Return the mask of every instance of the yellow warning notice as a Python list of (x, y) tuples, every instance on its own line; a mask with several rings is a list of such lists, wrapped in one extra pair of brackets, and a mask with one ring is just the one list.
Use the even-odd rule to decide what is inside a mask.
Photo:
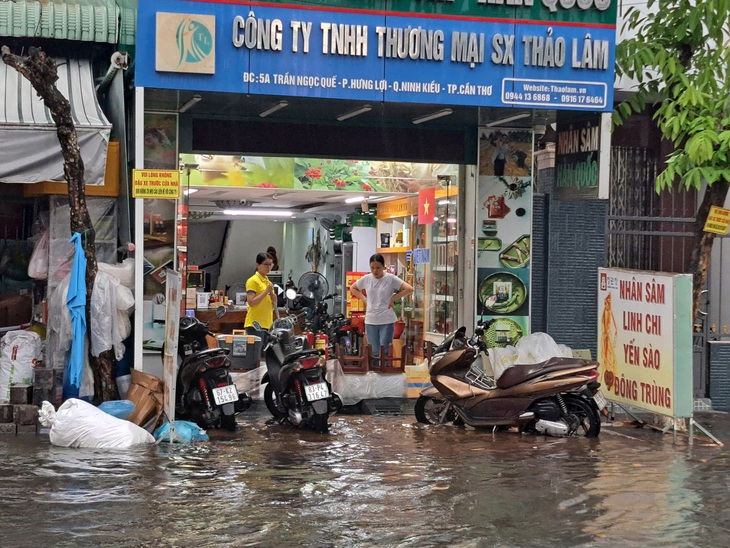
[(723, 235), (727, 233), (730, 226), (730, 210), (716, 206), (711, 206), (703, 231)]
[(176, 170), (159, 170), (135, 169), (133, 172), (133, 197), (140, 198), (175, 199), (179, 198), (180, 194), (180, 173)]

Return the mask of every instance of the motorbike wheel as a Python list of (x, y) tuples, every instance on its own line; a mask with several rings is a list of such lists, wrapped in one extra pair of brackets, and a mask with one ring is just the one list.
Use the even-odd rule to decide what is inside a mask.
[(323, 433), (327, 433), (329, 428), (328, 415), (326, 414), (314, 414), (312, 418), (312, 427), (316, 432)]
[(280, 401), (278, 394), (276, 394), (271, 383), (267, 383), (264, 392), (264, 401), (267, 408), (275, 419), (280, 420), (286, 416), (283, 406)]
[(601, 422), (599, 413), (591, 403), (582, 397), (574, 395), (566, 395), (564, 398), (568, 413), (578, 419), (578, 427), (569, 433), (572, 435), (582, 435), (586, 437), (598, 437), (601, 426)]
[(235, 415), (221, 415), (221, 428), (225, 429), (229, 431), (236, 431), (236, 424)]
[(418, 422), (425, 424), (437, 424), (453, 422), (458, 418), (453, 409), (449, 409), (443, 419), (441, 417), (446, 406), (450, 404), (445, 400), (432, 398), (424, 396), (420, 396), (417, 401), (414, 408), (416, 418)]

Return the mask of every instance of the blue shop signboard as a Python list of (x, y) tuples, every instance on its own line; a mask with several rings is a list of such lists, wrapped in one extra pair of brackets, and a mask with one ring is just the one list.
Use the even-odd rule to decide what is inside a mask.
[[(501, 107), (514, 106), (608, 112), (612, 109), (615, 43), (615, 9), (608, 0), (570, 2), (565, 0), (513, 0), (514, 17), (495, 17), (453, 14), (331, 7), (292, 4), (213, 2), (161, 0), (139, 3), (136, 84), (141, 87), (374, 101)], [(529, 8), (525, 19), (516, 15), (520, 7)], [(487, 1), (470, 0), (484, 8)], [(576, 21), (567, 20), (575, 9)]]

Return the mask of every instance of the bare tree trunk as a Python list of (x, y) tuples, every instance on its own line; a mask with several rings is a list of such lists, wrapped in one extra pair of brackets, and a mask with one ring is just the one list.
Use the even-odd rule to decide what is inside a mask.
[(693, 276), (693, 305), (692, 316), (695, 321), (698, 317), (701, 295), (707, 281), (708, 270), (711, 257), (711, 250), (716, 234), (705, 232), (704, 227), (712, 205), (723, 207), (730, 185), (727, 180), (719, 180), (707, 188), (704, 197), (697, 214), (693, 241), (694, 245), (689, 267), (690, 272)]
[[(87, 262), (86, 277), (87, 298), (86, 317), (90, 326), (89, 305), (98, 268), (95, 252), (95, 233), (86, 203), (85, 192), (84, 166), (72, 117), (70, 103), (56, 87), (58, 76), (55, 61), (49, 57), (39, 48), (29, 47), (29, 56), (25, 59), (11, 53), (7, 46), (3, 46), (1, 52), (3, 61), (14, 68), (28, 80), (48, 108), (56, 125), (58, 138), (64, 160), (64, 172), (68, 187), (71, 233), (79, 233)], [(109, 350), (109, 355), (102, 359), (103, 354), (97, 359), (91, 358), (91, 364), (95, 380), (95, 400), (104, 401), (119, 398), (113, 370), (107, 362), (110, 358), (113, 365), (114, 354)]]

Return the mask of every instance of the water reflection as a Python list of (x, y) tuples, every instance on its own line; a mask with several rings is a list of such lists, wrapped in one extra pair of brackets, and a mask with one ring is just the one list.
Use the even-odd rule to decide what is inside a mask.
[(719, 545), (725, 543), (728, 522), (720, 516), (729, 499), (727, 455), (718, 449), (688, 451), (663, 443), (612, 435), (607, 428), (598, 440), (552, 438), (419, 425), (410, 416), (337, 416), (328, 436), (272, 424), (261, 409), (241, 416), (237, 434), (216, 434), (211, 442), (189, 446), (167, 444), (131, 451), (74, 450), (52, 447), (44, 436), (0, 437), (0, 491), (3, 546), (415, 546), (602, 546)]

